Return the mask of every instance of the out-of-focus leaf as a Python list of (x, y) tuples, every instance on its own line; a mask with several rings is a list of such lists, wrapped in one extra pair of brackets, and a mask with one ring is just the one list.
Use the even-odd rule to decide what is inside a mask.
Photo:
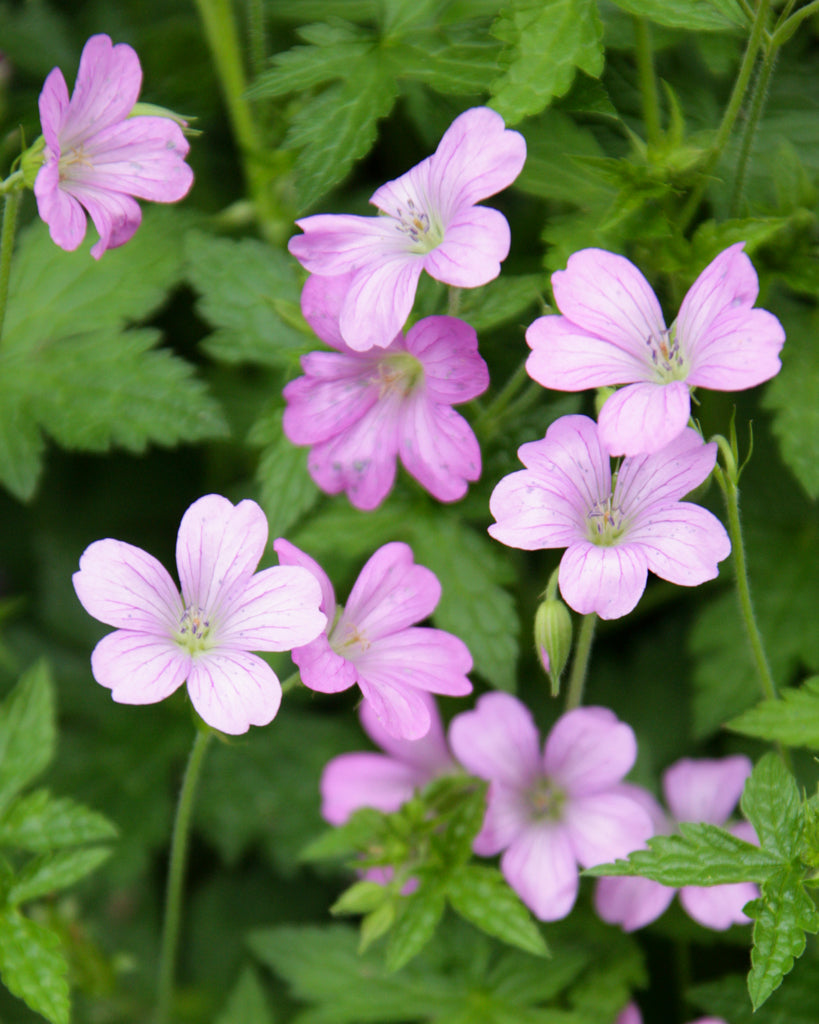
[(70, 886), (92, 872), (109, 857), (112, 851), (110, 847), (95, 846), (79, 849), (61, 850), (53, 854), (45, 854), (28, 862), (16, 877), (7, 897), (9, 905), (15, 905), (45, 896)]
[(54, 1024), (69, 1024), (69, 1009), (68, 966), (57, 935), (35, 922), (24, 917), (13, 909), (0, 909), (0, 977), (5, 985), (12, 993), (25, 1001), (28, 1006)]
[(260, 491), (259, 501), (267, 517), (271, 537), (281, 537), (314, 506), (321, 493), (309, 474), (307, 467), (308, 449), (292, 444), (283, 433), (281, 410), (276, 410), (255, 424), (249, 439), (251, 443), (263, 445), (256, 473)]
[(457, 912), (477, 927), (488, 934), (534, 955), (541, 956), (547, 955), (548, 949), (540, 931), (526, 908), (497, 869), (482, 865), (467, 865), (454, 874), (447, 884), (447, 898)]
[(56, 734), (53, 685), (47, 665), (42, 660), (26, 672), (0, 707), (0, 817), (11, 801), (26, 785), (46, 768), (54, 754)]
[(263, 988), (254, 969), (246, 966), (228, 999), (224, 1009), (217, 1019), (215, 1024), (274, 1024), (274, 1017), (270, 1010)]
[(542, 300), (543, 291), (546, 286), (546, 276), (539, 274), (517, 275), (519, 276), (504, 275), (482, 288), (464, 292), (458, 311), (458, 316), (469, 323), (478, 331), (486, 330), (520, 317), (535, 304)]
[(116, 830), (112, 823), (102, 815), (64, 797), (52, 797), (47, 790), (39, 788), (16, 801), (0, 819), (0, 846), (10, 846), (36, 853), (53, 850), (66, 846), (109, 840), (116, 836)]
[(424, 887), (404, 899), (401, 912), (394, 926), (390, 931), (385, 963), (387, 971), (392, 972), (398, 971), (417, 955), (432, 938), (441, 919), (446, 905), (446, 900), (442, 887), (435, 888)]
[(633, 15), (646, 18), (656, 23), (693, 32), (698, 31), (735, 31), (746, 24), (747, 20), (736, 0), (612, 0), (617, 6)]

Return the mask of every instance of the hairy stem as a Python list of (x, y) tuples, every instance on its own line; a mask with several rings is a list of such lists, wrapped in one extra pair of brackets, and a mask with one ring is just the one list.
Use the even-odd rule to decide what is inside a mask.
[(572, 667), (566, 694), (565, 710), (568, 711), (581, 706), (592, 646), (598, 618), (597, 614), (593, 612), (583, 617), (572, 663)]
[(661, 138), (661, 123), (659, 97), (653, 57), (653, 52), (650, 25), (646, 19), (636, 16), (633, 21), (636, 45), (636, 56), (640, 87), (643, 118), (648, 146), (657, 147)]
[(776, 53), (769, 48), (765, 53), (752, 92), (750, 108), (743, 133), (737, 169), (735, 174), (731, 207), (731, 215), (736, 217), (739, 213), (747, 170), (754, 139), (767, 96), (769, 84), (776, 60)]
[(11, 262), (14, 244), (17, 215), (22, 197), (21, 191), (15, 189), (5, 193), (2, 229), (0, 236), (0, 342), (2, 337), (7, 301)]

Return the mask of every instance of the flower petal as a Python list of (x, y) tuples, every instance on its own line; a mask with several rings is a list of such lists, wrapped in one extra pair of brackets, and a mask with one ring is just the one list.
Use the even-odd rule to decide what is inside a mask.
[(731, 549), (731, 543), (725, 528), (716, 516), (700, 506), (683, 502), (679, 502), (669, 506), (660, 506), (645, 513), (629, 532), (629, 544), (638, 545), (645, 556), (649, 570), (661, 578), (680, 586), (695, 586), (719, 576), (718, 563), (729, 556)]
[(696, 351), (692, 356), (688, 380), (690, 384), (724, 391), (741, 390), (753, 387), (775, 376), (781, 368), (779, 353), (785, 341), (785, 332), (779, 320), (765, 309), (728, 309), (711, 324), (707, 333), (699, 339)]
[(92, 652), (91, 665), (95, 681), (112, 690), (112, 697), (116, 702), (136, 705), (157, 703), (173, 693), (185, 680), (191, 668), (191, 656), (168, 637), (147, 634), (126, 629), (120, 629), (103, 637)]
[(40, 94), (38, 102), (41, 125), (45, 141), (56, 163), (60, 155), (60, 134), (69, 105), (69, 96), (66, 82), (61, 70), (55, 67), (47, 76)]
[(334, 590), (328, 576), (319, 564), (307, 554), (285, 539), (279, 538), (273, 542), (273, 547), (282, 566), (301, 566), (308, 570), (318, 582), (321, 590), (321, 599), (320, 610), (326, 615), (328, 627), (335, 621), (336, 604)]
[(619, 783), (632, 767), (636, 758), (637, 744), (633, 730), (610, 710), (602, 707), (581, 707), (563, 714), (554, 725), (545, 743), (542, 767), (546, 775), (555, 779), (566, 792), (572, 796), (597, 792), (610, 789), (614, 784)]
[(111, 538), (91, 543), (80, 558), (80, 570), (73, 575), (72, 579), (77, 596), (87, 612), (100, 621), (112, 626), (155, 636), (165, 634), (170, 637), (179, 626), (183, 608), (181, 597), (171, 577), (158, 560), (138, 547)]
[(584, 615), (595, 611), (602, 619), (620, 618), (634, 609), (643, 593), (647, 580), (647, 562), (645, 554), (638, 545), (629, 544), (612, 547), (602, 547), (580, 540), (567, 549), (561, 560), (559, 568), (559, 585), (562, 596), (574, 610)]
[(399, 632), (430, 615), (440, 599), (441, 588), (437, 578), (431, 570), (415, 563), (412, 549), (406, 544), (399, 542), (385, 544), (375, 552), (363, 567), (349, 596), (343, 617), (333, 634), (340, 634), (343, 623), (348, 622), (370, 642)]
[(244, 651), (218, 651), (212, 650), (194, 659), (188, 679), (188, 690), (192, 704), (199, 716), (210, 726), (232, 736), (246, 732), (251, 725), (266, 726), (275, 716), (281, 703), (281, 686), (273, 670), (260, 657)]
[(743, 252), (744, 242), (739, 242), (725, 249), (703, 270), (689, 290), (682, 302), (676, 322), (677, 336), (688, 358), (695, 358), (702, 340), (708, 333), (713, 322), (724, 312), (731, 309), (751, 309), (758, 295), (758, 278), (749, 257)]
[(662, 915), (670, 904), (676, 892), (675, 888), (641, 877), (605, 877), (599, 879), (596, 887), (594, 900), (596, 913), (607, 923), (620, 925), (624, 931), (629, 932), (642, 928)]
[(359, 670), (358, 681), (361, 692), (385, 731), (396, 737), (408, 740), (416, 740), (422, 738), (429, 730), (431, 723), (430, 713), (427, 705), (421, 696), (421, 691), (411, 686), (403, 685), (394, 685), (380, 677), (364, 678)]
[(640, 848), (653, 833), (652, 821), (642, 805), (621, 791), (604, 791), (585, 795), (572, 795), (566, 802), (564, 813), (564, 824), (571, 838), (572, 847), (578, 861), (586, 868), (625, 857), (631, 852)]
[(350, 352), (341, 335), (339, 325), (341, 310), (355, 272), (350, 269), (348, 272), (330, 276), (310, 275), (302, 288), (301, 297), (301, 306), (302, 314), (318, 337), (326, 344), (337, 350)]
[(48, 226), (50, 235), (55, 244), (66, 251), (73, 251), (79, 247), (85, 236), (87, 228), (87, 220), (85, 212), (76, 198), (60, 188), (58, 163), (56, 157), (48, 157), (35, 178), (34, 189), (39, 215)]
[(640, 516), (642, 510), (671, 501), (677, 501), (703, 483), (714, 468), (717, 452), (716, 443), (706, 444), (695, 430), (687, 428), (673, 441), (658, 452), (626, 458), (619, 471), (614, 501), (628, 518)]
[(131, 239), (141, 223), (142, 215), (139, 205), (131, 196), (79, 182), (65, 181), (62, 186), (61, 190), (73, 196), (88, 212), (100, 237), (91, 249), (91, 255), (98, 260), (106, 250), (121, 246)]
[(288, 243), (289, 252), (312, 274), (331, 276), (349, 273), (350, 269), (365, 266), (402, 253), (406, 256), (410, 243), (406, 235), (401, 234), (394, 223), (383, 218), (341, 214), (319, 214), (295, 221), (304, 233), (292, 237)]
[(527, 550), (567, 547), (582, 536), (578, 523), (578, 510), (565, 496), (556, 495), (551, 487), (546, 488), (538, 475), (526, 469), (507, 475), (497, 484), (490, 497), (490, 511), (497, 522), (488, 527), (489, 534), (501, 543), (511, 547)]
[(531, 713), (523, 703), (509, 694), (494, 692), (479, 697), (474, 710), (461, 713), (452, 720), (449, 730), (450, 744), (457, 760), (471, 773), (485, 779), (493, 780), (518, 791), (527, 788), (540, 774), (540, 748), (538, 732)]
[(498, 211), (484, 206), (473, 206), (459, 210), (446, 226), (444, 237), (440, 244), (423, 257), (423, 267), (433, 278), (455, 287), (472, 288), (483, 285), (499, 276), (502, 261), (506, 259), (510, 250), (511, 235), (507, 219)]
[(297, 445), (312, 445), (330, 440), (346, 432), (367, 414), (379, 400), (379, 390), (374, 380), (376, 363), (367, 361), (360, 356), (350, 356), (340, 353), (315, 352), (302, 357), (302, 366), (306, 375), (290, 381), (282, 392), (287, 405), (283, 418), (283, 429), (288, 440)]
[(668, 806), (678, 821), (704, 822), (716, 825), (723, 825), (737, 804), (752, 768), (750, 760), (742, 755), (734, 755), (718, 759), (681, 759), (665, 771), (663, 778), (663, 789)]
[(503, 850), (531, 824), (532, 813), (530, 804), (524, 791), (516, 786), (509, 786), (496, 779), (490, 783), (487, 793), (487, 804), (481, 829), (473, 842), (473, 852), (479, 856), (494, 856)]
[(450, 752), (435, 699), (430, 693), (421, 690), (420, 697), (427, 707), (430, 715), (430, 729), (420, 740), (409, 741), (398, 738), (384, 731), (370, 704), (364, 700), (359, 709), (359, 717), (363, 728), (373, 742), (393, 758), (417, 769), (427, 781), (441, 774), (456, 770), (457, 766)]
[(429, 399), (447, 405), (454, 405), (474, 399), (485, 391), (489, 384), (488, 366), (478, 352), (478, 339), (475, 330), (463, 321), (451, 316), (430, 316), (419, 321), (408, 331), (405, 341), (406, 350), (417, 357), (423, 366), (425, 392)]
[(743, 907), (749, 902), (759, 898), (759, 889), (753, 883), (744, 882), (706, 887), (698, 887), (688, 886), (681, 889), (679, 896), (681, 904), (690, 917), (705, 927), (714, 930), (724, 931), (735, 924), (747, 924), (751, 919), (743, 913)]
[(468, 422), (449, 406), (433, 403), (422, 390), (407, 396), (402, 406), (399, 428), (399, 454), (406, 469), (427, 490), (441, 502), (457, 501), (465, 495), (469, 483), (479, 479), (481, 472), (481, 456), (479, 444)]
[(411, 797), (416, 789), (421, 787), (429, 780), (415, 767), (382, 754), (366, 752), (343, 754), (334, 758), (327, 763), (322, 774), (320, 785), (322, 801), (321, 814), (332, 825), (344, 824), (355, 810), (364, 807), (372, 807), (387, 813), (395, 812)]
[(501, 869), (507, 881), (537, 918), (551, 921), (563, 918), (570, 912), (576, 899), (579, 883), (578, 869), (569, 836), (560, 824), (542, 824), (529, 826), (513, 840), (501, 859)]
[(349, 287), (339, 320), (339, 329), (346, 344), (355, 351), (367, 351), (373, 347), (384, 348), (389, 346), (403, 327), (411, 311), (420, 275), (423, 268), (422, 255), (404, 252), (396, 255), (381, 255), (375, 260), (357, 269)]
[(690, 393), (687, 384), (679, 380), (666, 384), (644, 382), (630, 384), (611, 395), (604, 404), (598, 419), (601, 442), (610, 454), (630, 456), (656, 452), (676, 439), (685, 428), (690, 416)]
[(357, 670), (353, 663), (334, 651), (330, 645), (326, 635), (322, 634), (315, 640), (301, 647), (294, 649), (291, 654), (292, 659), (299, 669), (303, 684), (313, 690), (325, 693), (334, 693), (343, 691), (354, 685), (357, 680)]
[(642, 355), (631, 350), (618, 347), (606, 339), (585, 331), (564, 316), (548, 315), (536, 319), (526, 331), (526, 342), (532, 350), (526, 362), (527, 372), (532, 379), (547, 388), (568, 391), (577, 391), (595, 387), (629, 383), (654, 378)]
[(239, 650), (266, 651), (284, 651), (304, 645), (317, 638), (328, 625), (327, 616), (319, 610), (322, 594), (319, 582), (308, 569), (298, 566), (284, 566), (280, 565), (257, 573), (246, 583), (237, 584), (235, 591), (225, 595), (218, 625), (219, 644)]
[(108, 35), (100, 34), (89, 38), (82, 51), (78, 72), (67, 115), (60, 130), (62, 146), (65, 151), (128, 117), (138, 98), (142, 81), (142, 72), (137, 54), (129, 45), (122, 43), (114, 45)]
[(472, 684), (465, 675), (472, 669), (472, 659), (467, 647), (460, 639), (445, 631), (431, 628), (410, 627), (372, 641), (366, 649), (354, 658), (360, 682), (364, 677), (372, 687), (385, 683), (397, 689), (403, 686), (451, 696), (462, 696), (472, 692)]

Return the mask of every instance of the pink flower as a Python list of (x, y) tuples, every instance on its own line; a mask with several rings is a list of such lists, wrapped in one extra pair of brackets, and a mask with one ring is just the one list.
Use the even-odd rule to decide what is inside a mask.
[[(615, 1024), (643, 1024), (643, 1019), (639, 1009), (635, 1003), (631, 1001), (619, 1015)], [(691, 1022), (691, 1024), (727, 1024), (723, 1019), (711, 1017), (705, 1018), (701, 1018), (696, 1021)]]
[(167, 571), (154, 557), (133, 545), (112, 539), (99, 540), (86, 548), (72, 582), (88, 614), (117, 629), (99, 641), (90, 659), (95, 680), (112, 690), (113, 700), (133, 705), (160, 702), (187, 680), (188, 693), (195, 710), (207, 724), (230, 735), (246, 732), (250, 725), (266, 725), (276, 716), (282, 695), (279, 680), (265, 661), (248, 651), (285, 651), (315, 639), (327, 621), (319, 609), (321, 590), (311, 574), (300, 568), (274, 566), (253, 575), (267, 540), (267, 520), (256, 502), (245, 500), (234, 507), (226, 498), (214, 494), (200, 498), (186, 511), (180, 526), (175, 550), (182, 595)]
[(370, 199), (384, 216), (314, 215), (296, 222), (305, 234), (291, 238), (288, 249), (309, 272), (329, 277), (355, 270), (340, 314), (340, 333), (350, 348), (360, 351), (389, 345), (409, 317), (421, 271), (452, 286), (470, 288), (483, 285), (498, 276), (501, 262), (509, 254), (510, 236), (507, 220), (496, 210), (474, 204), (510, 186), (522, 169), (527, 151), (521, 134), (505, 129), (501, 116), (487, 108), (475, 107), (458, 116), (446, 132), (435, 153), (402, 176), (381, 186)]
[(304, 566), (321, 583), (323, 609), (330, 627), (311, 643), (297, 648), (291, 654), (306, 687), (326, 693), (341, 692), (357, 682), (380, 725), (392, 737), (414, 741), (425, 735), (432, 726), (432, 715), (423, 691), (458, 696), (470, 693), (473, 687), (466, 675), (473, 663), (465, 643), (446, 631), (411, 625), (429, 616), (440, 599), (440, 584), (432, 571), (414, 563), (412, 550), (406, 544), (395, 542), (380, 547), (364, 566), (350, 594), (346, 607), (337, 609), (333, 588), (326, 574), (314, 560), (282, 538), (273, 543), (281, 564)]
[(685, 296), (676, 321), (666, 329), (658, 300), (642, 273), (626, 258), (598, 249), (586, 249), (571, 255), (566, 270), (551, 275), (555, 300), (563, 315), (542, 316), (529, 327), (526, 337), (532, 351), (526, 366), (531, 377), (545, 387), (569, 391), (619, 384), (629, 385), (607, 399), (599, 416), (601, 442), (610, 453), (630, 455), (658, 451), (681, 433), (690, 418), (690, 387), (730, 391), (750, 388), (776, 375), (781, 366), (778, 354), (786, 338), (780, 322), (770, 312), (752, 308), (758, 294), (758, 278), (749, 258), (742, 252), (743, 242), (728, 247), (708, 265)]
[(621, 790), (619, 783), (632, 766), (636, 756), (636, 742), (632, 729), (603, 707), (582, 707), (564, 714), (552, 728), (541, 755), (537, 729), (529, 710), (512, 695), (496, 692), (480, 697), (475, 710), (458, 715), (451, 724), (449, 735), (453, 753), (468, 771), (490, 782), (485, 820), (473, 847), (480, 856), (492, 856), (504, 850), (500, 867), (509, 884), (538, 918), (552, 921), (566, 916), (574, 905), (579, 885), (578, 862), (585, 868), (603, 863), (642, 842), (651, 832), (651, 822), (642, 807)]
[(418, 790), (437, 777), (456, 771), (457, 765), (449, 751), (440, 717), (433, 696), (419, 690), (419, 697), (427, 707), (430, 718), (430, 728), (424, 736), (416, 740), (398, 739), (383, 728), (370, 704), (365, 700), (360, 707), (360, 716), (363, 727), (372, 740), (385, 753), (367, 752), (346, 753), (333, 758), (325, 767), (321, 778), (322, 816), (333, 825), (344, 824), (353, 812), (363, 807), (372, 807), (389, 814), (396, 811)]
[(474, 398), (488, 387), (488, 368), (478, 353), (476, 332), (464, 322), (449, 316), (431, 316), (416, 323), (405, 337), (399, 333), (386, 347), (361, 354), (346, 346), (338, 330), (338, 315), (353, 275), (347, 274), (332, 278), (310, 277), (303, 288), (302, 306), (305, 317), (318, 336), (337, 351), (312, 353), (301, 358), (304, 375), (285, 386), (284, 431), (292, 443), (312, 445), (307, 467), (318, 486), (330, 494), (345, 491), (354, 506), (370, 511), (382, 502), (393, 486), (398, 456), (410, 474), (440, 501), (456, 501), (464, 496), (469, 482), (479, 479), (481, 468), (480, 447), (468, 423), (451, 406)]
[(48, 225), (54, 243), (71, 252), (83, 241), (87, 224), (84, 207), (101, 237), (90, 252), (98, 260), (106, 249), (122, 245), (132, 237), (141, 222), (141, 209), (133, 197), (171, 203), (186, 196), (194, 177), (184, 159), (190, 148), (179, 126), (169, 118), (154, 116), (129, 116), (140, 92), (142, 73), (136, 52), (126, 44), (113, 45), (108, 35), (93, 35), (84, 46), (74, 91), (70, 100), (62, 71), (55, 67), (48, 75), (38, 101), (45, 145), (45, 161), (33, 183), (40, 215)]
[(613, 481), (609, 457), (598, 435), (598, 425), (585, 416), (565, 416), (551, 424), (543, 440), (523, 444), (517, 454), (527, 469), (510, 474), (497, 484), (490, 499), (490, 510), (498, 522), (488, 528), (494, 538), (507, 545), (528, 550), (566, 547), (559, 569), (559, 587), (566, 602), (581, 614), (596, 613), (605, 619), (619, 618), (634, 609), (646, 586), (648, 570), (677, 585), (693, 586), (718, 576), (717, 563), (728, 556), (731, 544), (722, 523), (705, 508), (679, 500), (707, 478), (716, 461), (716, 444), (706, 444), (690, 427), (659, 452), (624, 459)]
[[(663, 789), (667, 804), (677, 822), (704, 822), (725, 827), (753, 767), (748, 759), (740, 754), (719, 759), (679, 760), (666, 771), (663, 778)], [(595, 899), (598, 914), (607, 922), (620, 925), (626, 931), (633, 931), (653, 921), (665, 911), (677, 890), (645, 878), (635, 877), (605, 877), (598, 882)], [(759, 890), (754, 884), (747, 882), (708, 887), (686, 886), (679, 890), (680, 902), (688, 915), (705, 927), (723, 931), (732, 925), (750, 922), (741, 909), (750, 901), (759, 897)], [(638, 791), (653, 820), (655, 834), (670, 833), (675, 827), (652, 796), (645, 791)], [(730, 825), (729, 831), (747, 842), (758, 843), (754, 827), (745, 821)], [(638, 787), (628, 787), (636, 797)]]

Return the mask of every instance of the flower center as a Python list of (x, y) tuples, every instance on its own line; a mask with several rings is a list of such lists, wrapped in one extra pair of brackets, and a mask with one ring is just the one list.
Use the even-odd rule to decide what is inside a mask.
[(396, 227), (399, 232), (408, 236), (412, 243), (412, 251), (423, 253), (429, 252), (438, 246), (443, 239), (443, 234), (440, 228), (423, 208), (411, 198), (407, 198), (405, 207), (397, 207), (395, 218)]
[(213, 641), (210, 637), (211, 631), (211, 621), (206, 611), (195, 605), (186, 607), (180, 619), (180, 625), (174, 639), (192, 654), (209, 649), (213, 646)]
[(533, 821), (556, 821), (560, 820), (565, 799), (565, 793), (555, 785), (549, 777), (540, 775), (528, 791), (527, 796), (529, 807)]
[(344, 609), (340, 604), (337, 609), (335, 622), (328, 636), (331, 647), (336, 653), (352, 661), (355, 653), (351, 648), (357, 648), (359, 652), (365, 652), (369, 647), (371, 642), (362, 634), (354, 623), (342, 621), (344, 616)]
[(61, 181), (74, 177), (73, 171), (76, 164), (82, 167), (93, 168), (92, 162), (83, 149), (82, 145), (71, 148), (66, 152), (62, 153), (59, 160), (59, 177)]
[(374, 382), (379, 385), (379, 400), (391, 394), (397, 394), (402, 397), (408, 394), (423, 382), (424, 376), (423, 366), (417, 358), (410, 353), (402, 352), (387, 356), (380, 360), (377, 366)]
[(620, 507), (615, 504), (613, 496), (609, 494), (607, 498), (599, 500), (587, 513), (587, 536), (590, 541), (599, 546), (611, 546), (620, 538), (626, 527), (626, 519)]
[(687, 369), (684, 356), (676, 336), (676, 329), (673, 324), (670, 329), (663, 329), (658, 337), (652, 334), (646, 340), (651, 360), (659, 380), (664, 383), (676, 380), (684, 380), (687, 374)]

